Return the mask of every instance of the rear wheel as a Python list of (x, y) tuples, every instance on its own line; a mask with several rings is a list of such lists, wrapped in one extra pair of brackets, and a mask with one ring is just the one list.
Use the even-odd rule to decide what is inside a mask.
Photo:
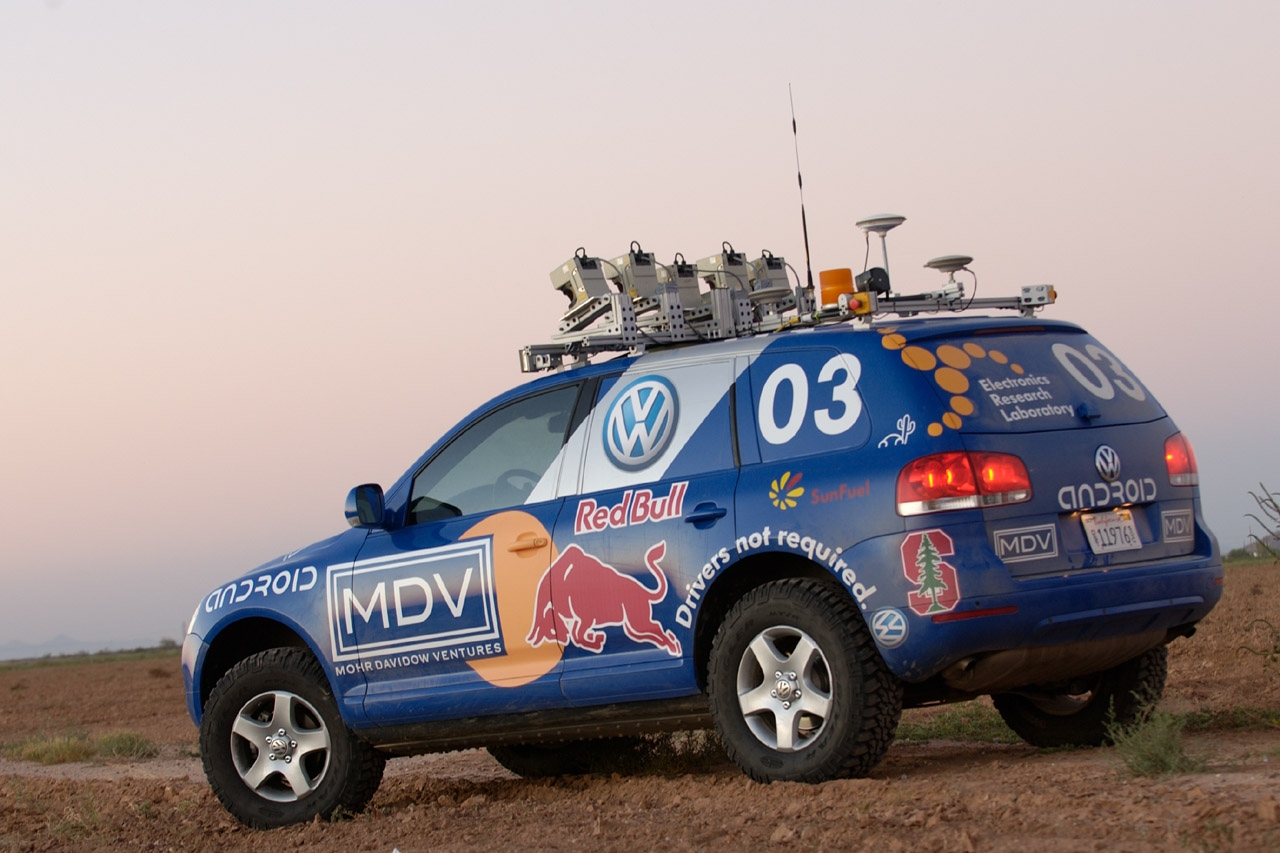
[(1037, 747), (1096, 746), (1109, 742), (1111, 730), (1144, 722), (1162, 695), (1167, 674), (1167, 647), (1161, 646), (1113, 668), (1066, 688), (1023, 691), (992, 696), (994, 705), (1004, 720), (1023, 740)]
[(718, 630), (711, 652), (708, 676), (711, 713), (724, 749), (743, 771), (759, 782), (790, 781), (819, 782), (834, 778), (865, 775), (879, 762), (892, 741), (901, 711), (901, 686), (884, 666), (863, 621), (847, 593), (813, 579), (787, 579), (753, 589), (733, 606)]
[(216, 795), (232, 815), (251, 828), (270, 828), (307, 821), (318, 815), (327, 817), (340, 808), (353, 813), (362, 810), (379, 786), (386, 757), (347, 729), (320, 665), (308, 652), (293, 648), (277, 648), (258, 653), (238, 663), (217, 684), (205, 706), (199, 739), (205, 772)]

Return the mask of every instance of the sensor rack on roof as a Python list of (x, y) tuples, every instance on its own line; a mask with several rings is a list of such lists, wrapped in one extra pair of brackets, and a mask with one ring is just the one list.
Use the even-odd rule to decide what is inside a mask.
[(564, 369), (603, 352), (643, 353), (649, 348), (770, 333), (786, 328), (855, 320), (868, 325), (875, 315), (892, 314), (900, 316), (994, 308), (1016, 310), (1026, 316), (1056, 300), (1055, 288), (1048, 284), (1024, 287), (1018, 297), (966, 298), (954, 275), (973, 260), (966, 256), (943, 256), (925, 265), (950, 274), (943, 290), (917, 295), (892, 295), (884, 268), (873, 268), (855, 277), (847, 270), (823, 271), (818, 305), (811, 289), (789, 281), (786, 261), (766, 251), (750, 263), (726, 241), (721, 251), (689, 265), (679, 253), (671, 265), (662, 265), (633, 241), (628, 253), (609, 260), (588, 256), (583, 248), (549, 274), (554, 287), (570, 300), (550, 344), (527, 345), (519, 351), (523, 372)]

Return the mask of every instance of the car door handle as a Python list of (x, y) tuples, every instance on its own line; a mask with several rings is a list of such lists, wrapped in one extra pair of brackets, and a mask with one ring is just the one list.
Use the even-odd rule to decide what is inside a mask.
[(709, 522), (713, 522), (727, 515), (728, 510), (713, 503), (709, 502), (697, 504), (689, 515), (684, 518), (686, 522), (695, 524)]
[(549, 541), (544, 537), (528, 534), (524, 534), (506, 549), (510, 552), (517, 552), (545, 548)]

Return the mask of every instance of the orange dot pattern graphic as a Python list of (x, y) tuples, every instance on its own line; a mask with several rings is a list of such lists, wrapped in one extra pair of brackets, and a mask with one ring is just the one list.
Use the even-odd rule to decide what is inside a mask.
[(926, 431), (930, 437), (940, 437), (947, 429), (958, 430), (963, 426), (964, 418), (974, 415), (977, 408), (975, 402), (967, 395), (971, 387), (971, 382), (965, 371), (984, 359), (1001, 366), (1008, 365), (1012, 373), (1024, 374), (1024, 368), (1016, 363), (1010, 363), (1009, 357), (999, 350), (988, 349), (974, 342), (967, 342), (962, 345), (942, 344), (933, 349), (916, 344), (908, 345), (905, 337), (893, 328), (880, 329), (882, 345), (887, 350), (899, 352), (903, 363), (915, 370), (932, 374), (933, 380), (940, 389), (950, 395), (949, 410), (940, 414), (938, 419), (928, 424)]

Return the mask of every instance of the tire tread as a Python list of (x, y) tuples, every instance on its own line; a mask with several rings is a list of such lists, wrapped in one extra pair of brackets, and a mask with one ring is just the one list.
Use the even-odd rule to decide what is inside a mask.
[(902, 708), (902, 686), (884, 665), (861, 615), (846, 592), (831, 585), (811, 578), (789, 578), (754, 587), (731, 607), (717, 632), (708, 669), (708, 685), (714, 685), (726, 678), (734, 680), (737, 662), (716, 650), (726, 639), (726, 626), (732, 626), (746, 613), (781, 599), (790, 599), (809, 612), (828, 620), (832, 626), (843, 626), (849, 630), (840, 638), (859, 670), (861, 699), (860, 718), (854, 726), (850, 741), (828, 751), (825, 759), (799, 773), (782, 775), (765, 769), (750, 760), (725, 732), (720, 721), (726, 716), (739, 713), (736, 695), (725, 696), (711, 689), (711, 709), (721, 741), (730, 758), (749, 776), (759, 782), (786, 780), (816, 783), (832, 779), (865, 776), (878, 764), (893, 741)]
[[(225, 773), (213, 760), (218, 750), (226, 750), (228, 745), (215, 742), (210, 715), (222, 712), (220, 705), (247, 678), (266, 678), (282, 672), (301, 677), (318, 690), (321, 703), (330, 705), (334, 719), (325, 722), (333, 727), (345, 725), (337, 711), (337, 704), (320, 663), (307, 651), (294, 647), (282, 647), (264, 650), (241, 660), (220, 679), (204, 705), (204, 720), (200, 729), (200, 747), (205, 774), (215, 795), (231, 814), (247, 826), (263, 829), (305, 821), (319, 814), (327, 818), (340, 809), (353, 814), (362, 811), (380, 786), (387, 757), (357, 734), (346, 728), (345, 737), (348, 748), (346, 759), (348, 770), (336, 795), (311, 797), (297, 802), (321, 807), (308, 809), (281, 809), (278, 804), (263, 805), (269, 801), (256, 802), (251, 791), (247, 796), (241, 780)], [(302, 812), (283, 821), (276, 816), (281, 811)], [(331, 748), (331, 763), (337, 748), (338, 733), (330, 732), (335, 744)], [(332, 804), (319, 805), (327, 799), (332, 799)]]

